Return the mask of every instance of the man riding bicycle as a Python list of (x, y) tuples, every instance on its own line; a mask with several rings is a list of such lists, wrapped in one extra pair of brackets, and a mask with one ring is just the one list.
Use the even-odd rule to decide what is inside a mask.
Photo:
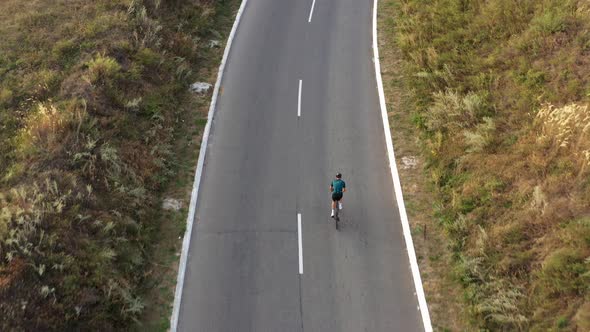
[(332, 194), (332, 204), (331, 217), (334, 218), (334, 212), (336, 208), (336, 203), (338, 203), (338, 208), (342, 210), (342, 205), (341, 201), (343, 197), (343, 194), (346, 190), (346, 185), (342, 178), (341, 173), (337, 173), (335, 179), (331, 182), (330, 186), (330, 190)]

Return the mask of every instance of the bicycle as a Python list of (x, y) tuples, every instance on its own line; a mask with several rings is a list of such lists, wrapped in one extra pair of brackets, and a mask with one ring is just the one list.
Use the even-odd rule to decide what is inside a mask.
[(339, 217), (340, 203), (338, 202), (336, 202), (336, 208), (334, 210), (334, 216), (333, 218), (335, 222), (335, 226), (336, 230), (339, 230), (339, 223), (340, 219)]

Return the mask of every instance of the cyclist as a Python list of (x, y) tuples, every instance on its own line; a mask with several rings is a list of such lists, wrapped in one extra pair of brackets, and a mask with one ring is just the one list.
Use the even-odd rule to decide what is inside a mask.
[(343, 197), (343, 194), (346, 190), (346, 185), (342, 178), (342, 174), (338, 172), (335, 177), (335, 179), (331, 182), (330, 186), (330, 190), (332, 194), (332, 204), (331, 217), (334, 217), (334, 211), (336, 207), (336, 203), (338, 203), (338, 208), (342, 210), (342, 205), (341, 201)]

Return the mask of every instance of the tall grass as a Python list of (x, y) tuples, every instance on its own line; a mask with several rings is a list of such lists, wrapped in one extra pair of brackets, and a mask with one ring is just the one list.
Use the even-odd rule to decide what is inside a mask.
[(121, 68), (120, 64), (113, 58), (98, 54), (100, 55), (88, 62), (88, 77), (91, 83), (99, 83), (104, 82), (115, 79), (116, 75), (120, 72)]
[(550, 104), (546, 104), (538, 112), (535, 119), (536, 124), (539, 128), (539, 133), (538, 142), (550, 149), (552, 155), (556, 155), (559, 153), (567, 153), (570, 158), (574, 158), (579, 166), (581, 173), (590, 162), (590, 112), (587, 105), (568, 104), (562, 107), (555, 107)]
[(590, 296), (588, 274), (590, 247), (584, 221), (590, 208), (590, 182), (588, 178), (590, 114), (588, 110), (590, 78), (588, 55), (590, 35), (590, 8), (586, 1), (516, 1), (502, 0), (480, 1), (440, 0), (427, 2), (415, 0), (386, 0), (400, 8), (389, 22), (403, 56), (404, 88), (415, 125), (422, 133), (421, 141), (438, 201), (434, 212), (455, 256), (457, 282), (464, 286), (466, 304), (471, 310), (473, 328), (488, 330), (546, 330), (554, 328), (584, 330), (590, 323), (582, 312)]
[(198, 44), (180, 48), (186, 41), (213, 37), (212, 27), (228, 12), (225, 2), (112, 1), (26, 2), (9, 0), (0, 3), (0, 106), (0, 331), (29, 330), (42, 331), (89, 330), (106, 331), (131, 329), (146, 308), (145, 285), (152, 284), (150, 259), (161, 221), (158, 217), (159, 196), (177, 169), (175, 144), (184, 127), (183, 121), (197, 116), (183, 112), (185, 105), (195, 102), (188, 91), (188, 82), (209, 63), (203, 57), (209, 50)]

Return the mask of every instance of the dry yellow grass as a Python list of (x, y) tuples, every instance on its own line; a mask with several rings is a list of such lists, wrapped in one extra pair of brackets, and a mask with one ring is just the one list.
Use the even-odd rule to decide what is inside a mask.
[[(451, 267), (451, 254), (446, 245), (447, 240), (437, 225), (432, 222), (433, 214), (431, 202), (436, 201), (430, 190), (427, 175), (423, 168), (425, 161), (421, 156), (421, 145), (418, 139), (419, 131), (412, 124), (411, 114), (407, 111), (410, 101), (410, 96), (404, 86), (405, 76), (402, 70), (402, 56), (395, 44), (395, 40), (390, 25), (396, 9), (390, 2), (381, 2), (378, 13), (379, 49), (381, 58), (382, 74), (394, 145), (407, 209), (424, 287), (431, 316), (436, 330), (444, 330), (461, 331), (466, 329), (466, 314), (460, 300), (461, 288), (452, 281), (454, 271)], [(416, 167), (405, 167), (400, 163), (403, 157), (414, 157), (417, 163)]]
[[(463, 294), (459, 296), (445, 288), (425, 286), (427, 292), (441, 292), (434, 295), (433, 318), (435, 325), (448, 327), (453, 330), (553, 330), (578, 331), (589, 323), (582, 312), (589, 295), (590, 257), (590, 186), (588, 165), (590, 154), (588, 91), (590, 72), (590, 16), (587, 1), (470, 1), (437, 0), (429, 2), (413, 0), (383, 0), (381, 6), (388, 17), (381, 17), (382, 33), (391, 35), (381, 40), (381, 49), (386, 61), (393, 54), (387, 50), (399, 47), (402, 78), (396, 84), (403, 91), (390, 93), (394, 96), (403, 95), (405, 101), (395, 119), (415, 129), (397, 133), (398, 145), (404, 146), (409, 137), (419, 137), (420, 154), (431, 192), (421, 194), (426, 201), (435, 201), (434, 207), (421, 205), (420, 225), (439, 225), (430, 229), (442, 233), (438, 237), (450, 251), (448, 263), (455, 272), (452, 286), (461, 288)], [(461, 315), (448, 318), (441, 314), (446, 308), (438, 307), (438, 299), (461, 298), (460, 306), (470, 315), (462, 327), (452, 326), (447, 320), (461, 320)], [(427, 261), (420, 261), (427, 270), (435, 265)], [(429, 273), (424, 280), (438, 280)], [(385, 73), (384, 80), (395, 78)], [(397, 130), (405, 125), (395, 124)]]
[(590, 162), (590, 111), (587, 105), (568, 104), (562, 107), (556, 107), (550, 104), (546, 104), (538, 112), (535, 120), (540, 129), (538, 140), (540, 144), (551, 146), (555, 154), (560, 152), (569, 154), (572, 158), (576, 159), (580, 167), (579, 172), (583, 172), (585, 168)]
[[(207, 97), (195, 97), (188, 92), (188, 85), (197, 75), (217, 67), (222, 51), (197, 42), (197, 38), (221, 38), (231, 26), (234, 1), (185, 2), (141, 0), (97, 0), (19, 1), (0, 1), (0, 186), (0, 330), (98, 330), (131, 329), (139, 318), (146, 318), (149, 328), (166, 330), (170, 306), (157, 300), (170, 298), (171, 289), (161, 290), (157, 287), (174, 267), (175, 260), (169, 258), (170, 249), (174, 254), (183, 226), (181, 213), (170, 219), (159, 212), (161, 196), (166, 192), (190, 192), (194, 163), (198, 150), (197, 140), (204, 125), (201, 109), (206, 107)], [(155, 245), (164, 249), (162, 255), (153, 255)]]

